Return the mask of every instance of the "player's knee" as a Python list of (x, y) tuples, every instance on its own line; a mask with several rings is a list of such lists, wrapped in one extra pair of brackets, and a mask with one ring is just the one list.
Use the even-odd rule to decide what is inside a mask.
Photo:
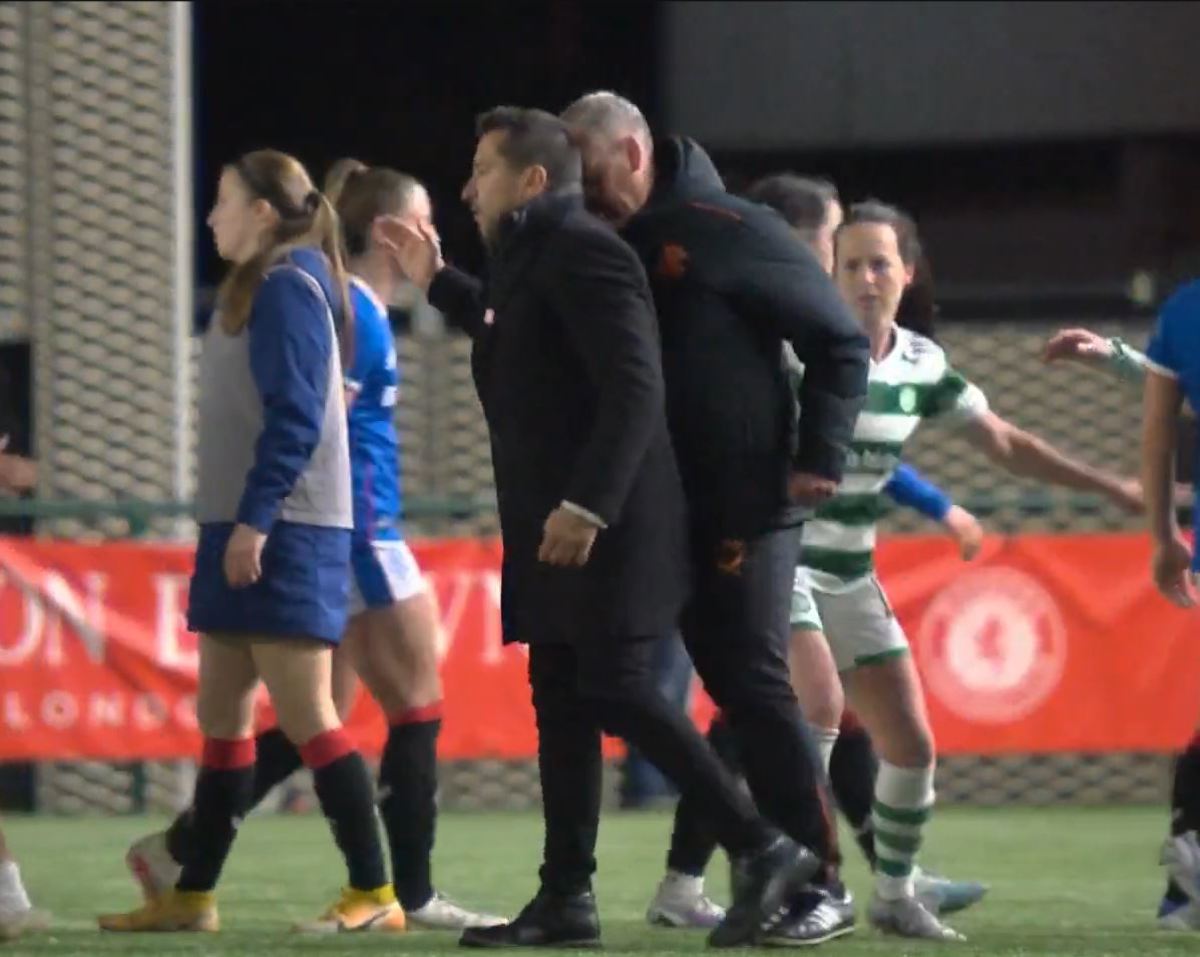
[(225, 693), (218, 689), (208, 689), (201, 687), (198, 695), (196, 707), (198, 727), (205, 737), (220, 739), (239, 739), (250, 735), (253, 730), (252, 705), (240, 695)]
[(422, 594), (366, 615), (365, 640), (358, 646), (357, 661), (361, 676), (386, 713), (395, 713), (434, 705), (442, 699), (438, 651), (438, 629), (435, 606), (427, 595)]
[(335, 712), (340, 723), (346, 724), (350, 719), (358, 696), (354, 694), (346, 695), (339, 695), (335, 693), (334, 704)]
[(226, 740), (235, 740), (250, 736), (253, 730), (253, 723), (242, 720), (241, 715), (234, 711), (209, 710), (202, 712), (198, 709), (197, 714), (199, 729), (205, 737)]
[(390, 684), (389, 693), (396, 698), (394, 708), (417, 708), (426, 707), (441, 700), (443, 692), (439, 666), (435, 632), (406, 638), (407, 645), (403, 650), (403, 664), (390, 670), (395, 679)]
[(816, 696), (810, 701), (800, 700), (801, 711), (806, 721), (813, 726), (824, 729), (836, 729), (840, 727), (844, 708), (844, 699), (840, 693)]
[(348, 720), (356, 702), (359, 688), (359, 679), (354, 669), (339, 655), (335, 655), (331, 687), (335, 709), (339, 718), (343, 723)]
[(920, 768), (932, 766), (936, 759), (935, 747), (932, 735), (925, 729), (912, 728), (907, 733), (890, 735), (885, 754), (884, 749), (880, 749), (880, 757), (899, 767)]
[(340, 727), (342, 723), (332, 697), (299, 694), (295, 695), (288, 694), (273, 699), (279, 727), (293, 744), (300, 746), (317, 736)]

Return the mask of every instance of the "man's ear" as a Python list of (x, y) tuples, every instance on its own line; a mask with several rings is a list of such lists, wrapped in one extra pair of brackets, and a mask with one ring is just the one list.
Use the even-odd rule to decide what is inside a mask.
[(521, 175), (522, 192), (528, 198), (541, 194), (548, 188), (548, 172), (544, 166), (535, 164), (523, 171)]
[(636, 136), (626, 136), (621, 138), (619, 146), (625, 153), (631, 171), (638, 172), (643, 169), (647, 161), (647, 152)]

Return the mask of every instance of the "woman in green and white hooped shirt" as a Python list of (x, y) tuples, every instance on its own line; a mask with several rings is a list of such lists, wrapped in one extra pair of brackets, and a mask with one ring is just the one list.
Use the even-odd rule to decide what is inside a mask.
[(881, 492), (900, 460), (903, 444), (925, 418), (952, 421), (965, 428), (967, 438), (998, 465), (1013, 474), (1105, 496), (1134, 512), (1142, 508), (1139, 484), (1077, 462), (990, 411), (984, 394), (952, 369), (942, 349), (931, 340), (896, 325), (896, 315), (920, 254), (919, 240), (912, 219), (894, 207), (873, 201), (852, 205), (835, 239), (835, 280), (872, 340), (872, 358), (868, 402), (859, 418), (840, 490), (805, 527), (803, 565), (797, 572), (792, 624), (825, 631), (841, 673), (849, 702), (868, 729), (880, 757), (873, 814), (878, 864), (868, 918), (881, 931), (912, 937), (954, 940), (962, 938), (920, 905), (913, 888), (913, 865), (934, 801), (935, 748), (919, 679), (905, 636), (874, 573), (873, 556)]

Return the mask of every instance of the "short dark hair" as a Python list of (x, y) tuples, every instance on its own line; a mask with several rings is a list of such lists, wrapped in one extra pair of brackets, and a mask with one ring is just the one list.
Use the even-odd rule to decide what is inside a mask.
[(875, 224), (891, 226), (897, 237), (898, 250), (902, 260), (907, 266), (915, 266), (922, 256), (922, 248), (916, 224), (912, 217), (898, 207), (873, 199), (869, 199), (854, 204), (847, 210), (842, 224), (841, 229), (857, 224)]
[(582, 165), (580, 153), (565, 123), (551, 113), (538, 109), (509, 106), (499, 106), (479, 115), (476, 120), (476, 137), (482, 137), (490, 132), (502, 131), (508, 134), (498, 148), (499, 153), (512, 168), (523, 169), (536, 165), (544, 167), (547, 174), (547, 189), (580, 188), (582, 180)]
[(798, 229), (817, 230), (827, 221), (829, 204), (839, 200), (838, 191), (833, 183), (825, 179), (806, 177), (791, 173), (779, 173), (757, 180), (745, 192), (746, 199), (771, 207), (781, 214), (791, 227)]

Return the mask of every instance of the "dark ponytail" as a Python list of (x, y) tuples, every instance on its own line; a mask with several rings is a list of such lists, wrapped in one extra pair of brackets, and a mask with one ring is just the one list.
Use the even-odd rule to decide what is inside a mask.
[(922, 250), (915, 264), (913, 280), (906, 288), (898, 306), (896, 320), (898, 325), (932, 340), (936, 341), (935, 331), (939, 310), (936, 300), (935, 284), (928, 257)]

